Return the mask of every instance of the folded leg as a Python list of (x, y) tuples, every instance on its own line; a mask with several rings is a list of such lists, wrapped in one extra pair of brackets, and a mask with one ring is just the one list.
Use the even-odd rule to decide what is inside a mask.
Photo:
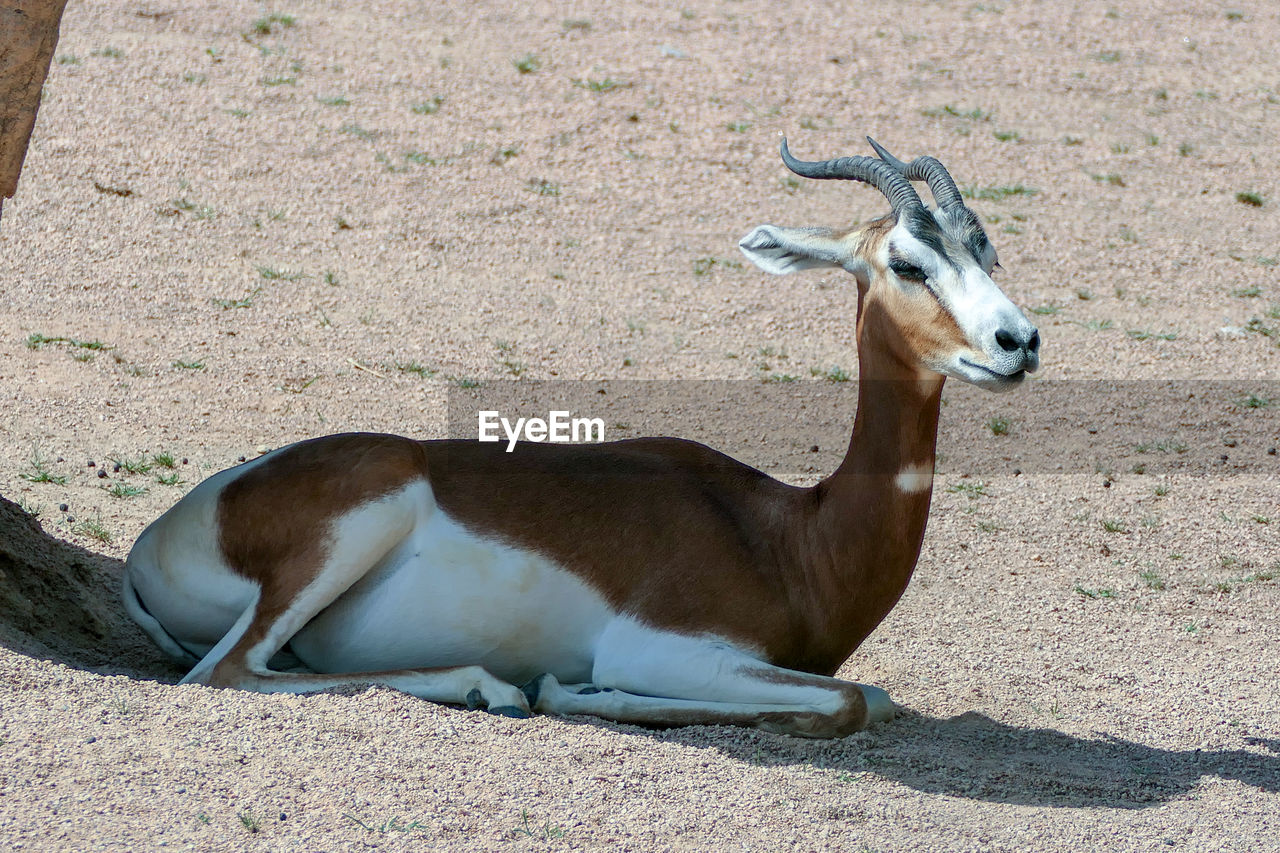
[(608, 628), (597, 646), (592, 686), (565, 688), (547, 674), (524, 688), (536, 711), (563, 714), (590, 714), (615, 721), (660, 726), (711, 724), (750, 726), (792, 735), (811, 737), (839, 737), (865, 728), (869, 723), (893, 718), (893, 704), (882, 689), (770, 665), (714, 637), (692, 637), (649, 628), (629, 619), (619, 619)]

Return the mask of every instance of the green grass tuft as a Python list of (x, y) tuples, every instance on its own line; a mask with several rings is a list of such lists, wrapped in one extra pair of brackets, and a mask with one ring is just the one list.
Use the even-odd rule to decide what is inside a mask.
[(252, 30), (255, 34), (262, 36), (268, 35), (279, 29), (293, 27), (296, 22), (296, 17), (290, 14), (282, 13), (272, 13), (253, 21)]
[(1234, 402), (1236, 405), (1244, 408), (1255, 409), (1266, 408), (1272, 405), (1274, 401), (1269, 398), (1265, 398), (1251, 392), (1248, 396)]
[(837, 383), (841, 383), (850, 381), (851, 377), (850, 373), (845, 369), (839, 366), (832, 366), (824, 369), (815, 367), (810, 369), (811, 375), (821, 378), (829, 382)]
[(512, 59), (512, 64), (520, 74), (530, 74), (539, 70), (542, 64), (540, 59), (535, 54), (529, 53)]
[(1019, 183), (1008, 185), (998, 185), (981, 187), (977, 186), (970, 186), (962, 189), (962, 195), (966, 198), (980, 200), (1001, 201), (1010, 197), (1025, 197), (1037, 194), (1040, 190)]
[(271, 267), (263, 266), (257, 266), (256, 269), (262, 278), (269, 280), (295, 281), (304, 278), (306, 274), (299, 272), (293, 272), (285, 270), (279, 270)]
[(561, 191), (560, 185), (549, 181), (545, 179), (531, 179), (526, 183), (526, 188), (536, 194), (544, 196), (555, 197), (559, 196)]
[(599, 80), (574, 78), (570, 80), (574, 86), (598, 93), (604, 93), (609, 92), (629, 86), (630, 84), (607, 77)]
[(109, 531), (102, 523), (100, 518), (95, 519), (87, 519), (77, 524), (72, 528), (72, 532), (81, 535), (94, 539), (105, 544), (110, 544), (113, 540), (113, 536)]
[(107, 492), (113, 496), (119, 498), (129, 498), (138, 496), (146, 493), (148, 488), (118, 481), (108, 487), (104, 487)]
[(443, 96), (439, 95), (435, 95), (424, 101), (415, 103), (411, 105), (411, 111), (416, 114), (423, 115), (433, 115), (439, 111), (445, 100)]
[(955, 494), (962, 494), (971, 500), (975, 500), (980, 497), (988, 495), (985, 482), (981, 481), (964, 480), (947, 487), (946, 491)]
[(48, 336), (38, 333), (31, 333), (26, 340), (26, 346), (30, 349), (40, 349), (47, 345), (64, 344), (71, 347), (94, 351), (110, 350), (114, 348), (96, 339), (87, 341), (73, 338), (56, 336)]
[(36, 449), (28, 462), (28, 470), (20, 474), (21, 478), (31, 483), (46, 483), (56, 485), (65, 485), (67, 481), (67, 476), (53, 473), (50, 469), (48, 460)]

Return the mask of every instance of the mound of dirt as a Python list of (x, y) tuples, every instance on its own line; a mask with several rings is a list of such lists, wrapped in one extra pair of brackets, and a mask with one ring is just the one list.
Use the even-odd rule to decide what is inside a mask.
[(72, 545), (47, 534), (38, 521), (13, 502), (0, 497), (0, 645), (27, 655), (62, 662), (81, 669), (155, 677), (163, 675), (169, 668), (148, 639), (130, 622), (113, 590), (118, 590), (123, 562)]

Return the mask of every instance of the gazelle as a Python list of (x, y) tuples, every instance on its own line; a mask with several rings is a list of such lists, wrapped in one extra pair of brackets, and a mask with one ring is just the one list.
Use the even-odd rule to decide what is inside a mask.
[[(388, 685), (419, 697), (515, 716), (538, 712), (588, 715), (647, 725), (736, 724), (801, 736), (838, 737), (892, 716), (894, 706), (884, 691), (831, 677), (901, 596), (917, 561), (929, 508), (941, 390), (948, 375), (995, 391), (1013, 387), (1038, 366), (1039, 333), (991, 281), (997, 254), (942, 164), (928, 157), (904, 164), (876, 146), (882, 158), (852, 157), (813, 163), (794, 160), (783, 140), (781, 158), (799, 176), (864, 181), (888, 197), (893, 213), (850, 230), (758, 226), (739, 243), (744, 254), (767, 272), (781, 274), (812, 267), (839, 267), (851, 274), (858, 289), (859, 401), (848, 453), (835, 473), (811, 489), (786, 485), (699, 443), (664, 437), (588, 445), (520, 444), (512, 454), (496, 444), (345, 433), (296, 443), (206, 479), (142, 533), (127, 560), (123, 599), (130, 614), (166, 652), (195, 664), (183, 681), (257, 691), (310, 692), (353, 682)], [(939, 208), (926, 210), (910, 181), (926, 180)], [(282, 671), (285, 646), (303, 667)]]

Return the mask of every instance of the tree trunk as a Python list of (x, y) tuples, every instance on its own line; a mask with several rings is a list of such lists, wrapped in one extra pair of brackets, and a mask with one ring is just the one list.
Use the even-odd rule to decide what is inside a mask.
[(0, 203), (14, 195), (30, 136), (35, 123), (41, 92), (57, 42), (59, 27), (66, 0), (0, 0)]

